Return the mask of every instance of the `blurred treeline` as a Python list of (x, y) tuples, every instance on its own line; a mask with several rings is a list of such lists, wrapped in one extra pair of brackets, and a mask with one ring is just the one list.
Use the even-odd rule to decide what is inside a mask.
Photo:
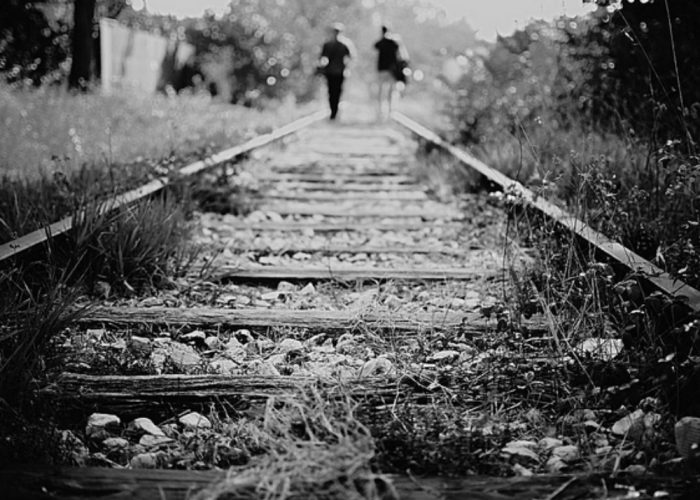
[[(429, 75), (438, 73), (444, 59), (475, 44), (474, 31), (464, 22), (451, 22), (438, 10), (422, 0), (232, 0), (224, 16), (206, 14), (202, 18), (182, 19), (134, 10), (127, 0), (96, 0), (93, 32), (94, 58), (91, 71), (95, 79), (99, 74), (99, 32), (97, 24), (100, 17), (110, 17), (132, 27), (188, 41), (196, 47), (197, 55), (193, 65), (187, 69), (188, 80), (174, 90), (179, 90), (195, 80), (212, 92), (235, 103), (254, 104), (291, 95), (301, 100), (312, 97), (316, 84), (313, 75), (321, 44), (331, 23), (339, 21), (346, 25), (346, 35), (354, 41), (359, 53), (354, 71), (361, 76), (372, 69), (375, 57), (372, 45), (379, 35), (380, 24), (387, 23), (404, 36), (414, 66)], [(68, 77), (72, 61), (73, 7), (80, 0), (3, 0), (0, 10), (0, 73), (12, 84), (34, 86), (63, 83)]]
[(462, 140), (469, 143), (480, 142), (493, 131), (504, 127), (512, 131), (547, 117), (550, 126), (566, 128), (573, 122), (624, 135), (633, 134), (661, 143), (667, 139), (697, 140), (700, 129), (700, 4), (697, 0), (644, 0), (640, 1), (598, 0), (599, 9), (584, 19), (560, 19), (553, 23), (535, 22), (507, 37), (501, 37), (487, 50), (468, 52), (463, 60), (465, 70), (461, 80), (452, 84), (459, 97), (454, 118)]
[(446, 83), (454, 92), (449, 108), (454, 139), (471, 146), (486, 162), (568, 207), (569, 211), (694, 287), (700, 287), (700, 156), (697, 148), (700, 129), (700, 1), (680, 0), (600, 1), (594, 13), (582, 19), (562, 18), (552, 23), (535, 22), (508, 37), (500, 37), (494, 44), (464, 53), (459, 59), (462, 73)]

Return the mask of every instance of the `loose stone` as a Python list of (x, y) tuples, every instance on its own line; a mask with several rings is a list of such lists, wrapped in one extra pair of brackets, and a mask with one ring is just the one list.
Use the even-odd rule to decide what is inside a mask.
[(138, 418), (129, 423), (129, 429), (133, 432), (145, 434), (149, 434), (155, 436), (163, 436), (165, 435), (161, 429), (153, 423), (150, 419), (146, 418)]
[(178, 420), (181, 424), (187, 428), (194, 429), (208, 429), (212, 427), (212, 425), (208, 418), (196, 412), (191, 412), (179, 418)]

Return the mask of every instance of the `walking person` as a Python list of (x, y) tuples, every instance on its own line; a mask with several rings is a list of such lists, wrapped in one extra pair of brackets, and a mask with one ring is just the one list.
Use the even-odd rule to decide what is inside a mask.
[(324, 43), (322, 48), (318, 71), (325, 76), (327, 82), (329, 103), (331, 112), (330, 119), (335, 120), (337, 116), (340, 99), (342, 94), (343, 86), (349, 61), (353, 58), (354, 52), (354, 48), (352, 42), (341, 34), (344, 28), (341, 23), (334, 23), (330, 29), (330, 39)]
[(381, 26), (382, 37), (375, 44), (375, 48), (378, 52), (377, 66), (378, 76), (378, 118), (381, 120), (387, 118), (391, 113), (397, 90), (397, 82), (406, 83), (406, 73), (409, 56), (407, 51), (401, 42), (399, 37), (391, 32), (387, 26)]

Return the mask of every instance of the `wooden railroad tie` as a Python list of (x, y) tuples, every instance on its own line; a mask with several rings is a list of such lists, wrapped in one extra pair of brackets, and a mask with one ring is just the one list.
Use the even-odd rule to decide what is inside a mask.
[[(484, 269), (466, 270), (458, 267), (444, 268), (433, 266), (421, 268), (382, 268), (349, 266), (341, 268), (335, 267), (322, 268), (269, 266), (252, 268), (228, 267), (224, 266), (217, 269), (212, 278), (219, 281), (247, 281), (251, 282), (272, 281), (327, 281), (332, 280), (350, 282), (385, 281), (389, 280), (406, 281), (446, 281), (450, 280), (469, 281), (484, 278)], [(496, 280), (497, 276), (486, 276), (486, 278)]]
[(466, 216), (454, 210), (439, 210), (414, 206), (401, 208), (392, 206), (382, 206), (378, 204), (374, 206), (366, 206), (366, 204), (357, 203), (347, 206), (335, 204), (293, 203), (280, 202), (263, 204), (257, 208), (263, 211), (268, 211), (283, 215), (289, 215), (312, 216), (316, 215), (328, 217), (377, 218), (420, 218), (424, 220), (440, 219), (445, 220), (462, 220)]
[[(236, 477), (236, 473), (227, 471), (149, 470), (55, 467), (14, 467), (0, 472), (0, 482), (3, 486), (3, 499), (8, 500), (75, 500), (79, 499), (186, 500), (226, 477)], [(492, 500), (534, 500), (568, 498), (591, 498), (600, 492), (600, 497), (609, 494), (622, 497), (630, 491), (646, 490), (652, 479), (621, 474), (611, 477), (600, 474), (570, 475), (538, 475), (526, 477), (500, 478), (480, 476), (472, 476), (460, 478), (407, 476), (388, 474), (386, 478), (402, 500), (448, 500), (469, 499)], [(696, 478), (653, 478), (653, 484), (672, 495), (679, 495), (699, 489), (700, 481)], [(245, 498), (254, 498), (258, 482), (254, 476), (245, 491)]]
[(410, 315), (384, 314), (373, 314), (349, 311), (270, 309), (233, 309), (202, 307), (188, 308), (159, 307), (99, 307), (88, 310), (87, 314), (78, 321), (84, 324), (101, 324), (117, 326), (159, 325), (172, 326), (188, 326), (202, 328), (214, 328), (221, 327), (254, 329), (280, 327), (303, 329), (312, 332), (366, 331), (384, 333), (418, 334), (432, 331), (459, 330), (464, 332), (485, 333), (495, 327), (495, 322), (488, 320), (476, 312), (456, 312), (415, 313)]
[(368, 222), (364, 223), (352, 222), (327, 222), (305, 221), (265, 222), (248, 222), (240, 221), (226, 222), (226, 227), (239, 230), (264, 231), (282, 231), (286, 232), (297, 231), (311, 231), (319, 233), (328, 232), (358, 232), (372, 230), (386, 232), (439, 230), (437, 231), (458, 231), (466, 229), (464, 224), (456, 222), (434, 222), (428, 223), (404, 222), (400, 220), (389, 222)]

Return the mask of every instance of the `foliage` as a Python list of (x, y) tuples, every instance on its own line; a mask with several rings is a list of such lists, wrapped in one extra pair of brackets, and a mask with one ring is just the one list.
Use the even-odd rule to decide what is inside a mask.
[(599, 9), (595, 30), (581, 42), (589, 43), (593, 37), (599, 40), (607, 51), (607, 60), (600, 61), (601, 70), (589, 88), (594, 97), (592, 112), (602, 120), (611, 109), (639, 134), (661, 141), (680, 138), (693, 144), (700, 131), (700, 77), (695, 70), (700, 64), (700, 55), (697, 50), (700, 38), (696, 23), (700, 15), (700, 4), (693, 0), (660, 0), (643, 2), (597, 1), (608, 7)]
[[(196, 62), (191, 71), (204, 77), (210, 91), (232, 102), (253, 106), (290, 95), (302, 100), (313, 99), (319, 82), (313, 76), (320, 46), (326, 35), (327, 28), (333, 21), (344, 21), (350, 39), (354, 40), (358, 50), (354, 68), (355, 74), (369, 76), (374, 72), (374, 41), (378, 38), (380, 23), (388, 23), (404, 37), (415, 67), (427, 74), (439, 74), (445, 56), (458, 52), (475, 43), (474, 32), (464, 21), (450, 22), (440, 10), (423, 0), (404, 2), (393, 0), (277, 1), (233, 0), (224, 16), (205, 15), (201, 18), (179, 20), (172, 16), (154, 15), (142, 10), (137, 12), (122, 0), (99, 0), (95, 17), (114, 17), (128, 26), (188, 41), (197, 48)], [(0, 32), (0, 57), (0, 71), (13, 83), (31, 81), (35, 85), (50, 81), (60, 82), (65, 79), (72, 57), (70, 34), (73, 29), (72, 3), (65, 0), (12, 0), (12, 11), (7, 10), (8, 30)], [(23, 23), (28, 26), (20, 33), (12, 30)], [(96, 56), (95, 69), (99, 68), (98, 50), (93, 50)], [(25, 10), (32, 12), (32, 16), (23, 16)], [(22, 20), (13, 24), (15, 18)]]
[[(60, 270), (39, 261), (29, 266), (33, 269), (0, 269), (0, 296), (4, 297), (0, 305), (0, 399), (13, 405), (26, 398), (26, 390), (34, 377), (40, 376), (44, 355), (49, 347), (51, 340), (80, 315), (81, 311), (70, 307), (78, 294), (65, 287), (65, 275)], [(32, 287), (23, 279), (28, 272), (37, 277), (38, 281)]]
[(0, 72), (8, 83), (32, 85), (36, 86), (59, 82), (67, 76), (70, 53), (70, 24), (67, 18), (67, 6), (62, 2), (15, 0), (5, 0), (0, 7)]
[(22, 394), (34, 377), (38, 376), (44, 357), (51, 347), (52, 339), (84, 312), (73, 305), (78, 295), (87, 292), (107, 297), (111, 295), (129, 295), (159, 286), (167, 286), (172, 278), (180, 275), (190, 267), (198, 251), (187, 244), (189, 223), (181, 200), (177, 206), (170, 196), (111, 211), (105, 211), (97, 204), (78, 207), (73, 218), (73, 227), (67, 234), (49, 241), (45, 247), (31, 251), (19, 261), (6, 261), (0, 269), (0, 294), (3, 298), (0, 314), (0, 398), (14, 401)]
[[(601, 9), (588, 19), (561, 19), (552, 24), (536, 22), (508, 37), (501, 38), (488, 50), (468, 53), (465, 76), (456, 86), (451, 115), (460, 141), (476, 145), (488, 162), (561, 202), (582, 219), (690, 284), (700, 285), (698, 249), (698, 161), (687, 133), (694, 126), (691, 119), (678, 121), (679, 107), (671, 102), (680, 95), (663, 95), (652, 89), (660, 82), (675, 78), (674, 69), (667, 64), (674, 56), (666, 52), (658, 31), (653, 32), (659, 48), (642, 63), (630, 48), (622, 49), (626, 34), (613, 23), (631, 19), (627, 14), (645, 12), (647, 27), (661, 23), (657, 1), (653, 11), (644, 11), (651, 4), (626, 4), (620, 9)], [(680, 61), (691, 60), (683, 55), (694, 43), (694, 38), (679, 28), (675, 33)], [(625, 68), (646, 84), (630, 85), (618, 69)], [(680, 12), (684, 2), (670, 3), (675, 12)], [(655, 57), (666, 59), (665, 65), (653, 66)], [(656, 83), (641, 77), (645, 70)], [(679, 139), (658, 142), (665, 137)]]
[(190, 266), (196, 255), (196, 249), (189, 249), (186, 243), (188, 238), (187, 208), (182, 206), (182, 200), (177, 201), (167, 195), (162, 199), (154, 199), (104, 213), (95, 205), (80, 209), (73, 218), (73, 227), (64, 241), (57, 242), (49, 257), (58, 268), (73, 270), (68, 276), (101, 295), (138, 293), (168, 284), (171, 277), (177, 277)]

